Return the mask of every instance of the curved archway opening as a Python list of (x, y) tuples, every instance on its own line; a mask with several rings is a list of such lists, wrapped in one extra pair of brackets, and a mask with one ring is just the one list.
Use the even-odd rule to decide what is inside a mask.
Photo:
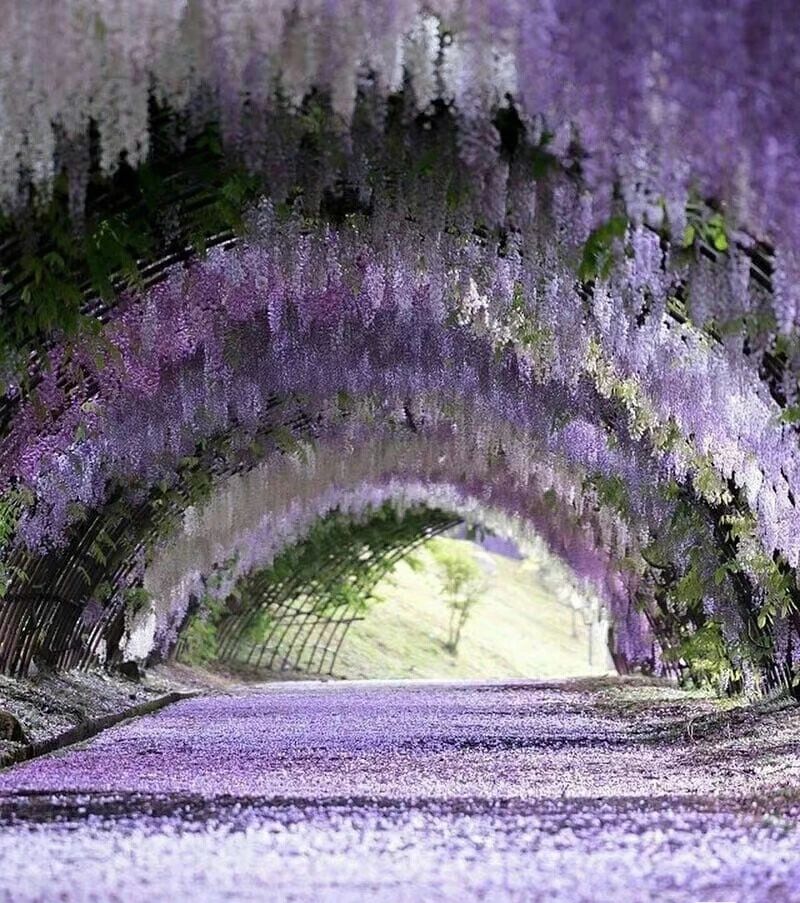
[(522, 551), (513, 540), (460, 524), (402, 559), (376, 584), (364, 614), (351, 625), (331, 669), (333, 676), (349, 679), (545, 679), (607, 675), (615, 670), (608, 646), (608, 625), (602, 605), (575, 586), (555, 560), (543, 550), (530, 546)]

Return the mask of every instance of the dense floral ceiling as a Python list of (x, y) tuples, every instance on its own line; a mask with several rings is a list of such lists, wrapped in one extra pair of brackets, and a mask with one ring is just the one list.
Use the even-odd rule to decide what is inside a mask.
[[(705, 3), (445, 0), (430, 3), (286, 0), (145, 2), (133, 11), (109, 2), (17, 3), (0, 37), (2, 220), (1, 224), (4, 428), (0, 451), (6, 605), (13, 612), (33, 594), (62, 606), (66, 576), (93, 552), (93, 574), (69, 584), (73, 643), (87, 645), (85, 623), (128, 626), (96, 630), (90, 645), (130, 643), (134, 620), (151, 631), (145, 653), (170, 647), (199, 583), (236, 554), (235, 580), (269, 566), (282, 549), (302, 542), (315, 520), (341, 509), (361, 520), (387, 503), (425, 505), (461, 516), (473, 505), (520, 536), (539, 536), (608, 607), (618, 661), (655, 668), (677, 661), (729, 684), (793, 680), (798, 639), (800, 545), (798, 407), (800, 288), (800, 60), (790, 39), (800, 28), (798, 4), (744, 0), (716, 7)], [(230, 496), (232, 472), (256, 475), (260, 513), (247, 520), (243, 498), (203, 554), (179, 554), (196, 518)], [(0, 643), (17, 644), (51, 609), (27, 604)], [(152, 597), (147, 614), (125, 612), (125, 596), (143, 581)], [(123, 542), (124, 511), (142, 514)]]

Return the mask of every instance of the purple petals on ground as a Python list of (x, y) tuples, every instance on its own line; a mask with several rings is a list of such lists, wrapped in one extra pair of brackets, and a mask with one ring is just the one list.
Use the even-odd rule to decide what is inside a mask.
[(589, 693), (586, 684), (280, 684), (239, 695), (190, 700), (108, 732), (81, 747), (0, 774), (0, 898), (10, 900), (87, 900), (362, 899), (691, 900), (800, 900), (800, 836), (797, 831), (797, 718), (792, 712), (750, 721), (746, 729), (714, 727), (720, 715), (711, 703), (664, 688), (609, 684)]

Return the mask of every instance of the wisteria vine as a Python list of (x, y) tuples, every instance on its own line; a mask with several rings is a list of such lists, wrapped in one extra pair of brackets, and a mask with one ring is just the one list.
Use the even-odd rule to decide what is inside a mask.
[[(111, 4), (63, 3), (58, 11), (64, 39), (55, 50), (43, 45), (37, 17), (53, 13), (42, 0), (16, 9), (0, 42), (0, 108), (9, 123), (0, 150), (7, 257), (26, 247), (4, 291), (5, 428), (0, 444), (2, 580), (9, 596), (29, 591), (30, 568), (71, 548), (89, 516), (115, 505), (155, 505), (197, 470), (203, 498), (182, 492), (177, 506), (201, 517), (252, 475), (264, 485), (227, 508), (226, 535), (210, 553), (178, 516), (148, 542), (137, 540), (113, 581), (80, 600), (103, 622), (142, 578), (153, 604), (129, 608), (121, 647), (141, 658), (173, 647), (189, 603), (220, 562), (236, 558), (236, 580), (266, 566), (331, 511), (363, 512), (405, 497), (459, 514), (471, 498), (512, 518), (517, 534), (537, 533), (607, 607), (614, 626), (612, 650), (622, 661), (657, 668), (714, 654), (717, 680), (730, 688), (795, 680), (800, 621), (800, 460), (797, 443), (800, 291), (800, 192), (793, 36), (800, 32), (795, 6), (740, 0), (724, 11), (693, 2), (669, 11), (661, 2), (477, 2), (253, 2), (217, 8), (203, 1), (143, 5), (133, 18)], [(191, 170), (210, 184), (200, 195), (179, 173)], [(294, 412), (288, 427), (271, 416), (280, 403)], [(174, 180), (173, 201), (159, 199)]]

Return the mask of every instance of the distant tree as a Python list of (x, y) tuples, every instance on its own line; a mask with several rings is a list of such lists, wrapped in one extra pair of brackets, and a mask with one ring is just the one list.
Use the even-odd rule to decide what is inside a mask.
[(444, 647), (452, 654), (456, 654), (464, 627), (472, 611), (484, 594), (487, 588), (483, 572), (464, 543), (465, 548), (461, 548), (461, 543), (433, 540), (429, 547), (436, 563), (445, 602), (450, 610), (448, 636)]

